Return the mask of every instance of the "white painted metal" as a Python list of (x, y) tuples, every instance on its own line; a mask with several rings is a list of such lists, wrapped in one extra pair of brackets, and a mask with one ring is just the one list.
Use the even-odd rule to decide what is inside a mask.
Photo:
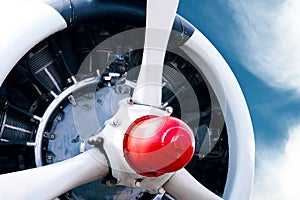
[(134, 101), (138, 103), (150, 105), (158, 107), (161, 106), (162, 84), (162, 75), (165, 53), (173, 23), (174, 21), (179, 0), (150, 0), (147, 1), (146, 22), (145, 40), (142, 64), (137, 83), (137, 86), (134, 91), (133, 97)]
[[(254, 161), (254, 140), (250, 116), (241, 90), (231, 70), (217, 51), (197, 29), (194, 34), (182, 48), (201, 70), (215, 92), (223, 110), (228, 131), (230, 152), (228, 177), (224, 195), (224, 199), (249, 199), (252, 188)], [(46, 199), (53, 198), (71, 188), (99, 177), (104, 176), (107, 172), (107, 168), (103, 164), (106, 158), (96, 149), (79, 155), (70, 160), (53, 165), (0, 176), (0, 199), (22, 199), (26, 198), (35, 199)], [(1, 68), (0, 79), (0, 86), (7, 75), (22, 56), (38, 42), (52, 34), (66, 27), (66, 22), (55, 10), (46, 4), (39, 2), (17, 1), (3, 1), (0, 8), (0, 64)], [(151, 0), (147, 7), (147, 26), (145, 46), (142, 67), (135, 92), (133, 97), (136, 102), (160, 107), (161, 99), (161, 75), (166, 46), (179, 0)], [(192, 185), (186, 184), (191, 189), (205, 190), (183, 170), (178, 172), (164, 187), (174, 195), (185, 195), (189, 190), (179, 190), (182, 180), (191, 178)]]
[(181, 48), (195, 63), (210, 84), (217, 97), (224, 115), (229, 139), (229, 169), (223, 198), (229, 200), (244, 199), (242, 200), (250, 199), (254, 174), (254, 160), (255, 152), (254, 137), (251, 119), (242, 91), (234, 75), (224, 59), (208, 40), (196, 29), (192, 36)]
[(192, 200), (196, 199), (203, 200), (219, 200), (223, 199), (221, 198), (210, 191), (197, 181), (194, 177), (190, 175), (188, 171), (184, 169), (180, 169), (182, 170), (177, 171), (173, 176), (163, 187), (166, 191), (179, 200)]
[(0, 199), (12, 199), (17, 200), (30, 199), (35, 200), (48, 199), (52, 199), (68, 191), (73, 188), (105, 176), (109, 172), (106, 159), (99, 149), (94, 148), (68, 160), (55, 164), (27, 170), (6, 174), (0, 176)]
[(1, 68), (0, 79), (0, 86), (13, 67), (22, 57), (26, 52), (43, 39), (56, 32), (65, 28), (67, 25), (63, 18), (55, 9), (43, 2), (31, 1), (18, 1), (15, 0), (11, 1), (1, 1), (0, 12), (0, 24), (1, 28), (0, 35), (0, 64)]
[[(103, 141), (103, 149), (105, 150), (110, 166), (112, 170), (112, 174), (117, 180), (117, 185), (123, 185), (131, 187), (143, 188), (147, 190), (152, 193), (158, 193), (162, 186), (174, 173), (167, 173), (161, 176), (152, 178), (146, 177), (136, 173), (128, 164), (124, 157), (123, 146), (123, 141), (126, 131), (131, 124), (137, 119), (141, 117), (149, 115), (162, 116), (169, 116), (170, 114), (166, 111), (153, 107), (143, 105), (133, 104), (128, 103), (128, 98), (120, 101), (119, 105), (119, 109), (115, 115), (110, 119), (106, 121), (106, 125), (102, 131), (97, 135), (91, 138), (90, 138), (89, 142), (93, 143), (97, 143), (97, 141)], [(141, 180), (139, 184), (136, 184), (136, 180), (140, 180)]]

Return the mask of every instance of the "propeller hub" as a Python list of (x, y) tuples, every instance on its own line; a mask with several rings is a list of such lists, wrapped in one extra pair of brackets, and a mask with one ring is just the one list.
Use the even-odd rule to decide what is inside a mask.
[(195, 147), (193, 132), (186, 123), (179, 119), (174, 117), (166, 116), (159, 117), (151, 115), (148, 115), (135, 120), (128, 128), (124, 137), (123, 146), (124, 155), (127, 162), (134, 171), (144, 176), (151, 177), (156, 177), (167, 173), (176, 171), (184, 167), (191, 159), (193, 155)]

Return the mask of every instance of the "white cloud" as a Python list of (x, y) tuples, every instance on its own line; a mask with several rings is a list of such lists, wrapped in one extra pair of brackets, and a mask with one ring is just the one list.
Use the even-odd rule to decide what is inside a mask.
[[(232, 42), (236, 45), (239, 51), (239, 55), (244, 65), (251, 72), (271, 86), (278, 88), (296, 91), (299, 97), (300, 93), (300, 0), (267, 0), (263, 1), (259, 0), (247, 1), (228, 0), (237, 24), (237, 33), (241, 33), (240, 38), (232, 38)], [(300, 180), (300, 124), (290, 129), (286, 133), (289, 137), (287, 141), (281, 141), (285, 146), (284, 151), (280, 146), (279, 148), (267, 146), (257, 148), (257, 166), (252, 200), (279, 200), (299, 199), (299, 192), (298, 183)]]
[(270, 85), (278, 88), (295, 90), (300, 94), (300, 24), (300, 0), (271, 0), (263, 1), (259, 0), (249, 1), (241, 1), (229, 0), (229, 4), (233, 12), (238, 25), (237, 29), (241, 29), (242, 35), (239, 41), (232, 41), (238, 43), (238, 48), (241, 50), (240, 55), (246, 67), (252, 72)]
[(258, 168), (256, 172), (254, 188), (252, 200), (282, 200), (299, 199), (299, 191), (300, 169), (300, 162), (299, 158), (300, 152), (300, 124), (288, 130), (289, 137), (286, 143), (284, 151), (276, 150), (271, 150), (267, 148), (263, 149), (257, 153), (257, 162)]

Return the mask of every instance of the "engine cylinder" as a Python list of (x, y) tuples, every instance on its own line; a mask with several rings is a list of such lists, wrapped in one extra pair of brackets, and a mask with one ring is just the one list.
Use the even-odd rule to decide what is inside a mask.
[(8, 110), (10, 109), (6, 110), (0, 111), (0, 139), (6, 141), (15, 142), (19, 142), (30, 141), (31, 138), (33, 133), (34, 128), (34, 124), (28, 119), (28, 116), (24, 115), (24, 114), (14, 110)]
[(50, 48), (47, 43), (43, 42), (42, 42), (35, 47), (34, 51), (30, 52), (28, 60), (30, 68), (32, 72), (35, 77), (43, 86), (46, 90), (50, 91), (52, 90), (59, 93), (62, 92), (63, 84), (64, 86), (63, 81), (64, 79), (62, 74), (59, 70), (59, 66)]

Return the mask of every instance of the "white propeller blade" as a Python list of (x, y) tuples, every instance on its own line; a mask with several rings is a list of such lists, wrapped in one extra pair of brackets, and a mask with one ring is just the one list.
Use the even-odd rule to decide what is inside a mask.
[(77, 156), (62, 162), (42, 167), (6, 174), (0, 176), (0, 199), (12, 199), (16, 200), (27, 199), (38, 200), (45, 199), (52, 199), (68, 191), (73, 188), (105, 176), (108, 172), (107, 162), (105, 156), (101, 153), (99, 149), (95, 148), (81, 154)]
[(137, 82), (137, 85), (134, 91), (133, 96), (134, 101), (138, 103), (145, 104), (158, 107), (161, 106), (162, 86), (162, 78), (163, 66), (165, 55), (166, 50), (169, 38), (173, 23), (176, 15), (176, 11), (178, 6), (179, 0), (148, 0), (147, 3), (146, 18), (146, 22), (145, 39), (143, 56), (141, 68)]
[(197, 181), (194, 177), (190, 175), (188, 171), (184, 169), (180, 169), (182, 170), (177, 171), (169, 181), (164, 185), (164, 189), (178, 200), (192, 200), (196, 199), (203, 200), (219, 200), (223, 199), (221, 198), (210, 191)]
[[(133, 94), (133, 100), (138, 103), (154, 106), (161, 107), (162, 87), (162, 81), (163, 65), (167, 46), (173, 23), (175, 18), (179, 0), (147, 0), (146, 23), (145, 40), (142, 64), (136, 87)], [(163, 187), (173, 196), (178, 199), (192, 200), (194, 199), (217, 200), (222, 199), (203, 186), (184, 169), (183, 169), (176, 172), (172, 178)]]

